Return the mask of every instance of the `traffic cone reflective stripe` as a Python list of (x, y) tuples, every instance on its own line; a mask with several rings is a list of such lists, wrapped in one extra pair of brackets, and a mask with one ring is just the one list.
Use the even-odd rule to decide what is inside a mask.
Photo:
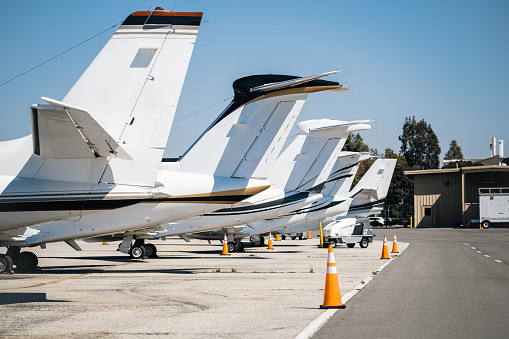
[(221, 255), (231, 255), (228, 252), (228, 242), (226, 233), (225, 232), (223, 243), (223, 249)]
[(399, 253), (398, 249), (397, 242), (396, 234), (394, 234), (393, 246), (391, 254), (392, 253)]
[(326, 279), (324, 293), (324, 300), (323, 305), (320, 305), (320, 308), (324, 309), (337, 308), (345, 308), (346, 306), (342, 304), (341, 299), (339, 286), (336, 266), (335, 263), (335, 259), (333, 251), (333, 247), (329, 244), (328, 251), (328, 257), (326, 273)]
[(388, 254), (388, 250), (387, 243), (386, 235), (384, 233), (384, 238), (382, 254), (381, 259), (390, 259)]
[(268, 249), (271, 250), (275, 249), (273, 247), (273, 244), (272, 235), (270, 231), (269, 236)]

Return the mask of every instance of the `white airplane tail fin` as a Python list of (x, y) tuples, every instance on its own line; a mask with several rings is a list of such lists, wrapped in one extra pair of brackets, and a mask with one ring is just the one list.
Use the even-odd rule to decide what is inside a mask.
[(285, 190), (293, 190), (306, 191), (324, 183), (331, 172), (334, 164), (347, 138), (348, 134), (353, 132), (372, 129), (374, 127), (367, 123), (371, 120), (346, 122), (334, 120), (323, 119), (305, 121), (298, 124), (299, 135), (297, 137), (282, 154), (272, 172), (269, 180), (273, 186), (277, 186), (284, 187)]
[(135, 12), (126, 19), (62, 101), (42, 99), (53, 106), (37, 106), (33, 108), (34, 153), (44, 158), (68, 159), (107, 158), (103, 163), (103, 168), (94, 170), (100, 173), (99, 182), (146, 186), (153, 186), (164, 151), (202, 17), (202, 13), (170, 12), (157, 8), (153, 11)]
[[(268, 74), (244, 77), (235, 81), (233, 85), (235, 96), (232, 102), (182, 157), (178, 165), (181, 171), (228, 177), (249, 178), (266, 178), (269, 174), (300, 111), (309, 93), (328, 91), (343, 91), (348, 89), (335, 82), (289, 76)], [(316, 77), (329, 75), (326, 73)]]
[(354, 199), (352, 205), (356, 206), (361, 204), (382, 201), (386, 198), (396, 163), (397, 159), (377, 159), (372, 165), (355, 186), (350, 193), (350, 197)]
[(370, 156), (370, 152), (341, 152), (335, 163), (332, 171), (328, 178), (322, 191), (322, 195), (342, 197), (348, 197), (351, 186), (359, 167), (361, 161), (368, 159)]

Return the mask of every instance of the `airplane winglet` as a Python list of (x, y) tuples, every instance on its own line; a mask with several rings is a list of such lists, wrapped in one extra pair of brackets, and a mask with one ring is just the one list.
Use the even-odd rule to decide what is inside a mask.
[(341, 69), (336, 71), (332, 71), (316, 75), (303, 78), (298, 78), (290, 80), (273, 83), (266, 84), (249, 89), (252, 92), (263, 92), (277, 90), (290, 87), (296, 86), (300, 84), (312, 81), (329, 75), (338, 73), (343, 71)]

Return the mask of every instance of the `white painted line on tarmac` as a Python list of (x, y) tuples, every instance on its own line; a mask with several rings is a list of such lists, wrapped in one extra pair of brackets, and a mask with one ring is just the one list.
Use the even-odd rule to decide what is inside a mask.
[(462, 244), (469, 246), (471, 244), (465, 243)]
[(475, 250), (477, 248), (474, 247), (470, 247)]
[(315, 334), (334, 314), (339, 310), (337, 309), (329, 309), (316, 318), (302, 331), (294, 338), (297, 339), (305, 339), (309, 338)]
[(484, 256), (489, 258), (491, 256), (488, 255), (484, 255)]
[[(294, 338), (297, 339), (306, 339), (311, 338), (339, 309), (329, 309), (316, 318)], [(344, 304), (348, 301), (369, 283), (373, 280), (375, 276), (392, 262), (398, 256), (408, 248), (409, 244), (403, 248), (399, 254), (394, 256), (387, 261), (382, 265), (371, 275), (365, 279), (358, 285), (354, 287), (354, 289), (346, 293), (341, 296), (342, 303)]]
[(477, 251), (477, 253), (483, 253), (481, 251)]
[(495, 262), (502, 263), (502, 261), (500, 260), (494, 259)]

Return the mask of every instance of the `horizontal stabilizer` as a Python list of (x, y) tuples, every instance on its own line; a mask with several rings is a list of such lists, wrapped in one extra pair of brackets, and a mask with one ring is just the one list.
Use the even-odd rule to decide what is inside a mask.
[(121, 159), (133, 160), (87, 111), (71, 106), (59, 101), (43, 97), (42, 101), (50, 105), (36, 105), (32, 106), (33, 131), (34, 145), (34, 153), (40, 156), (48, 158), (67, 159), (95, 158), (100, 157), (106, 158), (113, 155)]
[(278, 82), (261, 85), (250, 89), (251, 92), (264, 92), (278, 90), (295, 86), (317, 79), (324, 77), (329, 75), (338, 73), (343, 71), (332, 71), (312, 76), (303, 78), (299, 78)]
[[(338, 121), (338, 124), (330, 124), (323, 126), (312, 128), (308, 131), (312, 132), (315, 132), (323, 130), (331, 129), (335, 128), (342, 127), (350, 126), (360, 124), (365, 124), (375, 121), (373, 120), (357, 120), (353, 121), (349, 121), (347, 122)], [(375, 127), (371, 127), (372, 130)]]

